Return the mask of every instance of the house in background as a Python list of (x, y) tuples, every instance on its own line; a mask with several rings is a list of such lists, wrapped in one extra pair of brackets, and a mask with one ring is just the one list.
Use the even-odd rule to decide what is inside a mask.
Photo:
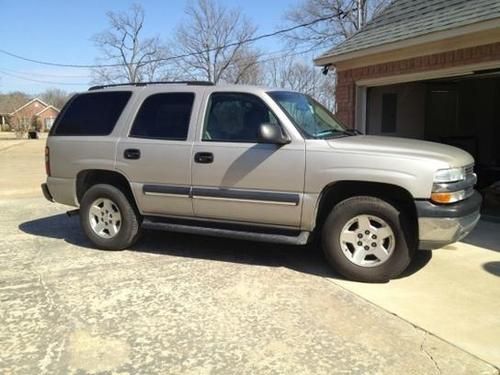
[(37, 123), (40, 131), (46, 131), (50, 129), (60, 111), (59, 109), (51, 105), (46, 104), (40, 98), (35, 98), (9, 112), (4, 109), (0, 108), (0, 124), (4, 129), (8, 124), (10, 128), (15, 128), (16, 126), (20, 126), (26, 129), (30, 128), (33, 124)]
[(334, 66), (337, 74), (336, 95), (337, 117), (349, 127), (354, 127), (366, 133), (417, 138), (450, 144), (465, 149), (475, 157), (480, 187), (488, 186), (500, 179), (500, 0), (395, 0), (380, 14), (369, 22), (361, 31), (316, 59), (315, 64), (319, 66)]

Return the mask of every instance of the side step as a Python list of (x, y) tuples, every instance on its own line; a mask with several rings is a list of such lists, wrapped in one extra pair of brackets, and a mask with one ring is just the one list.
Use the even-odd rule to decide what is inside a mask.
[(145, 218), (142, 224), (142, 228), (175, 232), (210, 236), (244, 240), (293, 245), (303, 245), (307, 244), (310, 232), (302, 231), (295, 236), (291, 235), (264, 233), (238, 230), (206, 227), (155, 221)]

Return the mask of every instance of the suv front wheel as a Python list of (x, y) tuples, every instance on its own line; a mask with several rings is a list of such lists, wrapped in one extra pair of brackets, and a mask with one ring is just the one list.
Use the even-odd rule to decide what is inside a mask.
[(344, 276), (352, 280), (368, 282), (384, 282), (401, 274), (409, 264), (414, 253), (414, 235), (406, 215), (388, 202), (378, 198), (367, 196), (357, 196), (345, 200), (336, 205), (327, 218), (322, 229), (322, 243), (325, 256), (333, 267)]
[(97, 247), (101, 249), (112, 250), (120, 250), (132, 246), (136, 241), (140, 234), (140, 216), (135, 210), (126, 196), (123, 192), (114, 186), (105, 184), (99, 184), (91, 187), (84, 194), (80, 204), (80, 221), (83, 230), (92, 243)]

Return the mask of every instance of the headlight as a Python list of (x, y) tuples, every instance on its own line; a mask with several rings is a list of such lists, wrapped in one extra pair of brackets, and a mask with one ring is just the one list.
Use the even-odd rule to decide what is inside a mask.
[(465, 168), (461, 167), (462, 168), (454, 168), (438, 170), (435, 174), (434, 177), (434, 182), (437, 183), (446, 183), (460, 181), (465, 180)]

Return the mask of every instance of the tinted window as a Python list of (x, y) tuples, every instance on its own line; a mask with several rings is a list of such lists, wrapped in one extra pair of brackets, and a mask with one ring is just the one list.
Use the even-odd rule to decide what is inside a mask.
[(134, 122), (130, 135), (132, 137), (163, 139), (174, 140), (185, 140), (187, 137), (190, 119), (194, 98), (194, 93), (170, 93), (166, 94), (156, 94), (149, 97), (144, 101)]
[(78, 95), (72, 99), (67, 108), (63, 110), (62, 115), (55, 125), (54, 135), (107, 135), (111, 133), (118, 119), (129, 99), (132, 94), (129, 92), (101, 92)]
[(233, 93), (215, 93), (211, 95), (208, 107), (203, 136), (203, 140), (208, 141), (258, 142), (260, 125), (264, 123), (273, 123), (278, 124), (278, 120), (261, 99), (251, 94)]

